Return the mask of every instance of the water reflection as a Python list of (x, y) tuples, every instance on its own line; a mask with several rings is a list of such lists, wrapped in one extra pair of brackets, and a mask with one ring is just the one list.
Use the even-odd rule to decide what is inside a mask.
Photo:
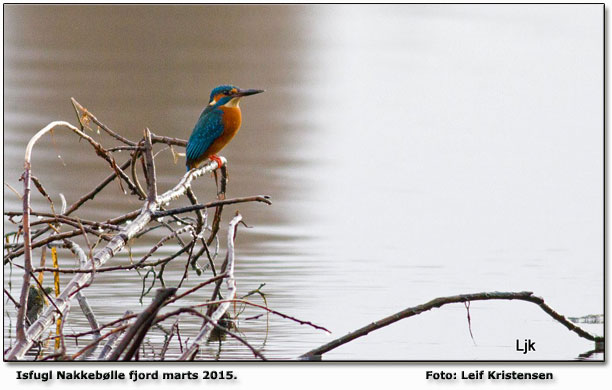
[[(72, 95), (114, 129), (136, 140), (146, 125), (159, 134), (187, 138), (212, 86), (225, 82), (268, 90), (261, 98), (243, 102), (244, 123), (240, 134), (223, 153), (230, 163), (229, 196), (271, 194), (274, 204), (227, 207), (226, 218), (239, 209), (253, 228), (241, 230), (237, 240), (239, 289), (243, 294), (264, 283), (268, 301), (273, 308), (328, 327), (338, 336), (387, 315), (438, 296), (489, 290), (534, 290), (560, 312), (575, 316), (602, 312), (601, 263), (602, 259), (601, 34), (599, 7), (409, 6), (5, 6), (5, 180), (18, 189), (24, 145), (33, 132), (52, 120), (75, 118), (68, 100)], [(471, 306), (476, 347), (465, 330), (465, 308), (445, 308), (387, 328), (328, 354), (332, 359), (518, 359), (511, 347), (517, 337), (539, 338), (542, 348), (533, 359), (572, 359), (591, 347), (527, 304), (481, 304)], [(38, 144), (33, 167), (51, 194), (64, 193), (69, 204), (110, 173), (69, 135), (60, 132)], [(326, 335), (282, 319), (263, 317), (239, 323), (240, 330), (270, 358), (292, 358), (330, 339)], [(139, 312), (140, 280), (127, 272), (118, 278), (99, 274), (90, 301), (99, 314), (113, 319), (119, 314), (106, 302), (120, 297), (123, 307)], [(138, 208), (140, 203), (113, 190), (101, 193), (80, 216), (100, 220)], [(157, 170), (163, 190), (171, 186), (185, 169), (165, 151)], [(223, 359), (251, 358), (250, 351), (228, 339), (219, 353)], [(195, 187), (200, 200), (215, 197), (213, 180), (200, 180)], [(168, 268), (168, 284), (179, 281), (184, 265), (176, 264)], [(21, 203), (5, 189), (5, 209), (17, 210)], [(153, 242), (138, 242), (132, 251), (142, 254)], [(198, 329), (196, 320), (185, 322), (185, 335)], [(125, 264), (128, 256), (121, 254), (108, 265)], [(203, 353), (216, 355), (218, 345), (211, 343)], [(74, 328), (87, 324), (74, 313)], [(45, 200), (35, 199), (35, 207), (46, 208)], [(159, 256), (177, 249), (169, 245)]]

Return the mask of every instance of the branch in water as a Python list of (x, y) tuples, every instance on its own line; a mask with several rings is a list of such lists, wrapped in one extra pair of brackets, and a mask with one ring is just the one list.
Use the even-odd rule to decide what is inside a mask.
[(533, 292), (481, 292), (483, 293), (466, 294), (436, 298), (424, 304), (412, 307), (406, 309), (365, 326), (344, 336), (334, 340), (310, 351), (300, 356), (300, 358), (306, 360), (317, 359), (323, 354), (360, 337), (364, 336), (373, 331), (387, 326), (402, 319), (414, 316), (434, 308), (438, 308), (446, 304), (484, 300), (521, 300), (537, 304), (544, 311), (571, 331), (586, 339), (597, 342), (601, 342), (604, 338), (594, 336), (568, 321), (565, 317), (555, 311), (545, 303), (543, 298), (533, 296)]

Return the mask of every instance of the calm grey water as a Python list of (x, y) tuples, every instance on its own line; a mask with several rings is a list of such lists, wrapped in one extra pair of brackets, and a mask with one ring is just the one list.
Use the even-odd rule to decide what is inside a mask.
[[(243, 127), (237, 138), (221, 153), (229, 160), (229, 197), (268, 193), (274, 203), (226, 207), (222, 235), (234, 211), (239, 209), (252, 229), (240, 229), (237, 244), (237, 272), (239, 295), (265, 284), (267, 303), (274, 309), (327, 327), (332, 335), (274, 316), (245, 319), (262, 312), (248, 307), (240, 317), (239, 332), (271, 359), (289, 359), (375, 320), (439, 296), (486, 291), (533, 291), (564, 315), (575, 316), (603, 313), (603, 90), (602, 7), (596, 5), (500, 6), (26, 6), (4, 5), (4, 181), (19, 190), (25, 144), (34, 133), (52, 120), (76, 121), (69, 100), (73, 96), (105, 123), (132, 139), (139, 139), (145, 126), (158, 134), (187, 138), (213, 87), (224, 82), (267, 91), (243, 101)], [(463, 305), (447, 306), (395, 324), (324, 355), (328, 359), (465, 359), (574, 359), (593, 348), (592, 343), (574, 336), (533, 304), (501, 301), (472, 303), (470, 311), (475, 342), (470, 337)], [(37, 144), (32, 168), (58, 205), (62, 192), (70, 204), (110, 173), (109, 168), (72, 135), (61, 131)], [(140, 277), (131, 271), (120, 275), (98, 274), (87, 295), (101, 322), (117, 318), (128, 308), (139, 312)], [(139, 201), (120, 194), (115, 182), (77, 215), (102, 220), (140, 207)], [(170, 188), (184, 172), (183, 160), (176, 163), (166, 150), (156, 158), (161, 190)], [(235, 359), (253, 358), (246, 348), (232, 339), (205, 347), (202, 356)], [(214, 180), (206, 176), (194, 184), (199, 200), (215, 198)], [(21, 273), (4, 268), (4, 286), (17, 296)], [(162, 236), (162, 231), (132, 244), (133, 254), (142, 254)], [(88, 328), (76, 305), (66, 326), (73, 332)], [(178, 282), (185, 263), (179, 258), (167, 271), (168, 285)], [(525, 355), (515, 351), (516, 340), (534, 339), (538, 351)], [(199, 321), (186, 317), (181, 329), (183, 339), (195, 336)], [(4, 210), (20, 210), (20, 201), (5, 185)], [(5, 310), (5, 348), (10, 342), (8, 328), (15, 315), (9, 302)], [(130, 259), (122, 253), (106, 265), (126, 264)], [(602, 335), (602, 325), (585, 325), (586, 330)], [(48, 210), (47, 202), (36, 197), (35, 209)], [(160, 250), (159, 256), (178, 250), (175, 243)], [(208, 298), (208, 292), (190, 300), (195, 304)], [(72, 264), (73, 259), (63, 251), (62, 264)], [(168, 357), (180, 353), (174, 341)], [(189, 286), (202, 280), (190, 274)]]

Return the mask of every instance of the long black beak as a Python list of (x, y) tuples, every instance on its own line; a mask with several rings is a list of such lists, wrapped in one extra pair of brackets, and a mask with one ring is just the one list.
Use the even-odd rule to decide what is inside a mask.
[(235, 93), (234, 96), (237, 97), (247, 96), (257, 94), (264, 92), (264, 90), (252, 89), (248, 89), (244, 90), (240, 90)]

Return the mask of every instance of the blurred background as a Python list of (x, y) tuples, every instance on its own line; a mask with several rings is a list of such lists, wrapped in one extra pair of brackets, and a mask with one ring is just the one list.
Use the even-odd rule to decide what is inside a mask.
[[(269, 194), (274, 204), (232, 205), (224, 211), (222, 238), (231, 216), (239, 209), (252, 229), (240, 229), (237, 241), (237, 272), (239, 295), (263, 284), (270, 308), (330, 328), (332, 335), (277, 317), (241, 320), (238, 330), (269, 359), (289, 359), (382, 317), (440, 296), (486, 291), (533, 291), (565, 316), (603, 314), (603, 6), (599, 5), (324, 5), (140, 6), (4, 5), (4, 181), (21, 191), (24, 146), (33, 134), (52, 120), (77, 121), (69, 99), (73, 96), (109, 127), (132, 139), (139, 139), (145, 126), (157, 134), (187, 139), (214, 86), (226, 83), (267, 91), (242, 101), (243, 125), (239, 134), (221, 154), (229, 160), (228, 197)], [(464, 305), (450, 305), (394, 324), (326, 354), (324, 359), (441, 360), (570, 360), (594, 348), (591, 343), (572, 334), (531, 303), (498, 301), (472, 303), (470, 310), (474, 340), (470, 339)], [(63, 192), (69, 205), (111, 173), (108, 167), (72, 134), (60, 131), (36, 144), (33, 169), (58, 205)], [(139, 313), (140, 277), (128, 271), (120, 278), (99, 274), (87, 294), (94, 311), (106, 321), (119, 317), (128, 307)], [(115, 183), (79, 212), (80, 217), (102, 220), (140, 208), (140, 201), (121, 195)], [(156, 157), (160, 191), (170, 188), (184, 174), (184, 160), (174, 161), (167, 151)], [(220, 346), (210, 343), (202, 353), (226, 359), (253, 358), (245, 347), (231, 339)], [(200, 201), (216, 197), (214, 180), (204, 176), (194, 184)], [(4, 267), (4, 286), (17, 296), (22, 274)], [(19, 198), (4, 186), (4, 211), (22, 210)], [(516, 339), (534, 339), (538, 351), (525, 355), (515, 351)], [(133, 253), (145, 253), (161, 235), (132, 243)], [(70, 330), (88, 329), (85, 320), (75, 308), (70, 317)], [(10, 344), (12, 305), (5, 305), (5, 348)], [(170, 284), (183, 274), (181, 260), (168, 271)], [(186, 319), (185, 336), (197, 331), (200, 321)], [(106, 265), (126, 264), (128, 257), (123, 252)], [(34, 198), (34, 209), (48, 210), (45, 199)], [(173, 253), (179, 246), (168, 244), (158, 255)], [(584, 327), (601, 335), (603, 327), (597, 324)], [(201, 281), (193, 273), (191, 284)]]

